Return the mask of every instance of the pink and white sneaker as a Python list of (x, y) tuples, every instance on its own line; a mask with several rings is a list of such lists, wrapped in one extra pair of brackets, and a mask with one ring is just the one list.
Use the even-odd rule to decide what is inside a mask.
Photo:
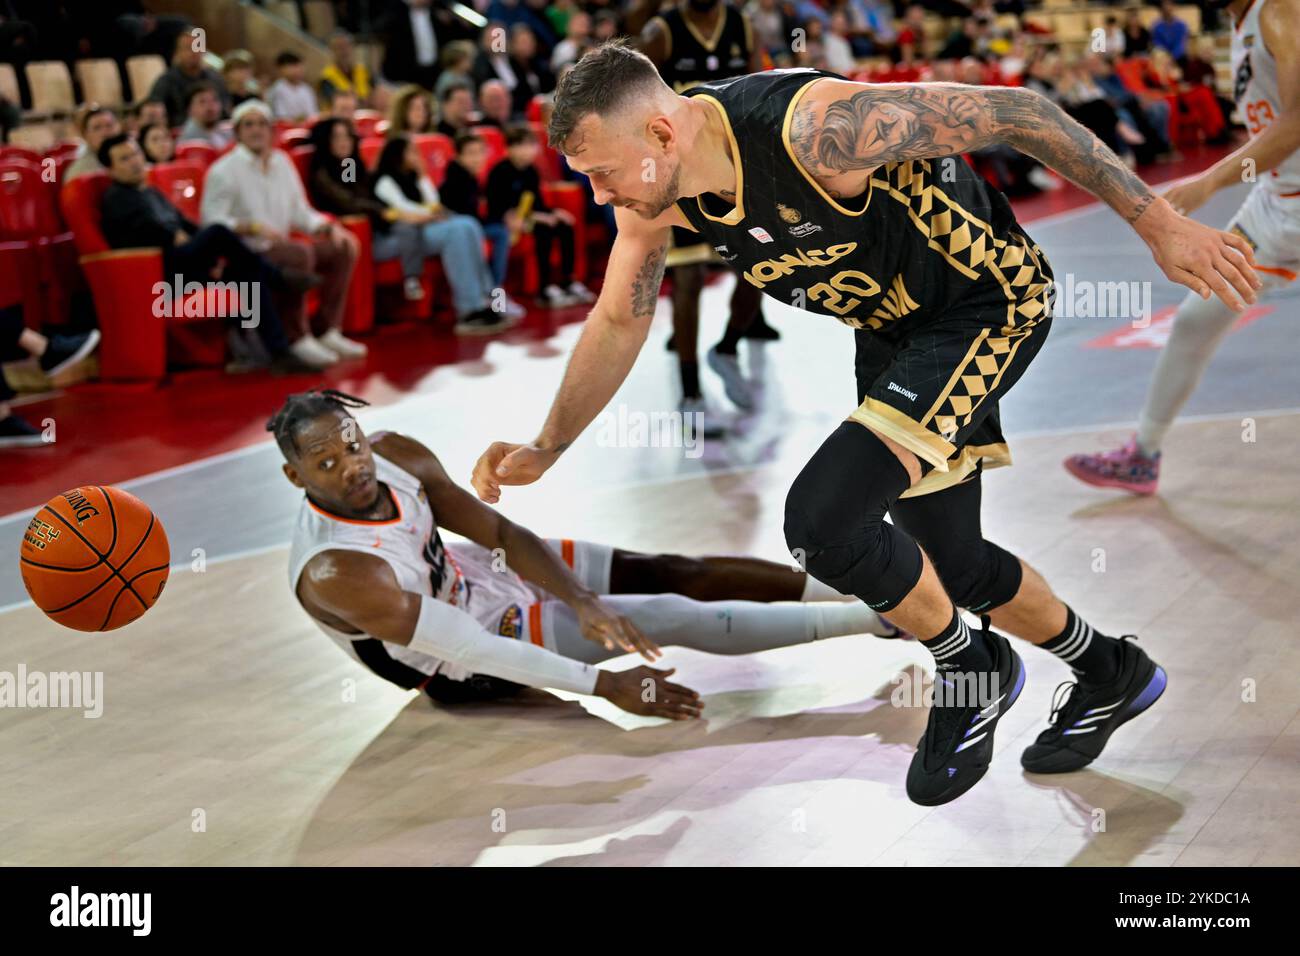
[(1149, 458), (1138, 449), (1135, 437), (1118, 449), (1106, 453), (1072, 455), (1063, 461), (1064, 466), (1074, 477), (1087, 484), (1099, 487), (1117, 488), (1139, 495), (1150, 495), (1156, 493), (1159, 474), (1160, 452)]

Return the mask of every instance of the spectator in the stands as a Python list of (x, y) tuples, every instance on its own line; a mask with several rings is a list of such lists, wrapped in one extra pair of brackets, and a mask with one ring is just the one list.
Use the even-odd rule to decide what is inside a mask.
[(1132, 8), (1127, 11), (1124, 24), (1124, 56), (1131, 57), (1148, 52), (1151, 47), (1151, 34), (1142, 24), (1137, 8)]
[[(562, 307), (593, 300), (591, 293), (574, 275), (575, 248), (574, 217), (566, 210), (551, 210), (542, 194), (539, 174), (535, 162), (540, 148), (536, 136), (528, 126), (517, 124), (506, 131), (507, 155), (492, 168), (486, 183), (487, 222), (504, 224), (512, 240), (525, 231), (532, 231), (542, 291), (541, 302), (550, 307)], [(553, 248), (559, 246), (561, 264), (557, 273), (551, 261)]]
[(276, 57), (277, 78), (267, 90), (267, 100), (272, 109), (274, 118), (300, 122), (316, 115), (319, 108), (315, 91), (305, 78), (305, 67), (301, 58), (291, 51), (283, 51)]
[(229, 52), (224, 57), (223, 76), (230, 99), (232, 108), (249, 99), (261, 97), (261, 90), (254, 74), (254, 58), (248, 50), (237, 49)]
[[(25, 325), (21, 303), (0, 309), (0, 362), (29, 357), (36, 358), (39, 366), (48, 378), (53, 378), (88, 358), (99, 344), (100, 334), (99, 330), (71, 335), (45, 335)], [(16, 394), (0, 374), (0, 449), (45, 445), (44, 434), (25, 419), (13, 414), (11, 402)]]
[(441, 59), (442, 70), (433, 89), (434, 99), (440, 101), (447, 87), (457, 83), (474, 85), (473, 67), (476, 50), (472, 43), (463, 39), (448, 44), (443, 51)]
[(462, 132), (454, 139), (455, 157), (446, 167), (441, 192), (444, 204), (453, 211), (479, 219), (492, 248), (490, 266), (493, 281), (496, 287), (503, 288), (506, 282), (510, 243), (509, 232), (504, 222), (484, 222), (479, 182), (487, 160), (487, 147), (481, 136), (471, 132)]
[(537, 11), (521, 0), (490, 0), (484, 14), (489, 20), (503, 25), (511, 32), (516, 25), (523, 25), (549, 49), (555, 44), (555, 37), (541, 9), (545, 7), (545, 2), (540, 3)]
[(616, 37), (619, 33), (619, 22), (618, 15), (610, 10), (606, 9), (596, 12), (593, 27), (594, 41), (597, 45), (608, 41)]
[(510, 60), (508, 49), (508, 28), (502, 22), (490, 22), (480, 36), (480, 44), (472, 70), (475, 82), (480, 85), (488, 79), (501, 79), (512, 91), (517, 81)]
[(427, 90), (415, 84), (410, 84), (397, 91), (392, 100), (389, 110), (389, 124), (386, 135), (390, 137), (400, 135), (419, 135), (436, 131), (435, 111), (432, 99)]
[(458, 332), (471, 334), (497, 331), (518, 320), (524, 310), (499, 293), (498, 311), (494, 311), (492, 279), (483, 255), (484, 233), (477, 218), (456, 213), (442, 205), (440, 194), (427, 175), (418, 149), (408, 137), (397, 137), (386, 142), (373, 177), (372, 197), (385, 207), (385, 216), (394, 224), (385, 237), (376, 243), (376, 255), (401, 258), (409, 296), (421, 295), (419, 278), (425, 257), (439, 256), (452, 291)]
[(440, 117), (435, 131), (454, 139), (456, 134), (471, 127), (475, 118), (474, 99), (471, 87), (467, 84), (453, 84), (445, 89), (440, 105)]
[(830, 23), (822, 38), (826, 67), (830, 71), (846, 75), (855, 71), (857, 65), (852, 46), (848, 37), (849, 26), (847, 16), (841, 11), (837, 11), (830, 16)]
[(215, 89), (205, 84), (198, 84), (190, 88), (187, 98), (187, 121), (180, 130), (177, 138), (179, 142), (204, 142), (219, 150), (223, 150), (233, 142), (233, 135), (221, 120), (221, 106)]
[(898, 34), (897, 41), (900, 52), (904, 53), (910, 50), (910, 58), (916, 61), (924, 61), (930, 59), (932, 49), (925, 30), (925, 8), (919, 3), (912, 3), (907, 6), (903, 20), (903, 25)]
[(356, 58), (355, 42), (349, 32), (339, 29), (330, 36), (329, 43), (332, 61), (321, 73), (319, 87), (321, 100), (326, 103), (332, 102), (333, 94), (337, 91), (351, 92), (355, 95), (358, 105), (364, 107), (369, 106), (371, 94), (371, 80), (367, 66)]
[[(360, 245), (350, 232), (311, 207), (291, 158), (274, 147), (271, 108), (261, 101), (249, 100), (239, 106), (232, 115), (238, 146), (214, 162), (207, 174), (201, 208), (203, 223), (220, 223), (240, 234), (248, 245), (282, 268), (314, 273), (321, 277), (320, 304), (314, 335), (301, 296), (293, 296), (279, 309), (297, 356), (310, 363), (364, 355), (365, 347), (342, 336), (341, 328), (348, 290)], [(292, 238), (291, 231), (307, 234), (309, 239)]]
[(146, 99), (138, 104), (138, 128), (142, 128), (147, 125), (155, 124), (170, 126), (166, 104), (157, 99)]
[(164, 124), (149, 124), (140, 130), (137, 139), (147, 162), (154, 164), (166, 163), (173, 160), (175, 151), (175, 143), (169, 128)]
[(592, 21), (590, 15), (584, 11), (578, 10), (569, 15), (565, 37), (553, 49), (550, 60), (551, 73), (557, 73), (566, 66), (575, 63), (592, 44), (591, 37)]
[(355, 94), (349, 90), (335, 89), (327, 102), (327, 115), (332, 118), (342, 119), (353, 121), (359, 105)]
[(188, 31), (184, 31), (177, 35), (170, 67), (158, 77), (150, 91), (148, 98), (161, 100), (166, 106), (169, 126), (177, 127), (185, 122), (187, 95), (190, 87), (199, 83), (207, 83), (216, 89), (221, 102), (223, 115), (230, 110), (230, 98), (221, 75), (204, 64), (204, 54), (201, 42)]
[(1114, 58), (1122, 58), (1125, 54), (1125, 43), (1126, 39), (1124, 31), (1117, 16), (1110, 14), (1105, 17), (1104, 24), (1104, 50), (1097, 51)]
[(1167, 136), (1169, 107), (1165, 100), (1157, 98), (1145, 105), (1127, 88), (1115, 70), (1111, 58), (1091, 53), (1084, 60), (1093, 82), (1104, 92), (1119, 119), (1138, 131), (1144, 142), (1134, 145), (1134, 153), (1140, 165), (1160, 159), (1171, 158)]
[(1187, 23), (1177, 17), (1175, 4), (1170, 0), (1161, 0), (1161, 16), (1151, 27), (1151, 43), (1156, 48), (1165, 50), (1180, 66), (1186, 58), (1188, 42), (1190, 32)]
[(510, 93), (500, 80), (487, 80), (479, 90), (479, 102), (481, 115), (480, 124), (494, 126), (503, 130), (512, 121)]
[(192, 282), (247, 283), (238, 294), (251, 294), (252, 303), (223, 303), (230, 326), (230, 345), (237, 364), (227, 368), (242, 371), (261, 365), (240, 331), (244, 317), (237, 306), (252, 305), (253, 326), (272, 367), (279, 371), (310, 371), (331, 364), (317, 356), (301, 355), (289, 343), (270, 290), (290, 286), (299, 292), (316, 283), (304, 273), (292, 278), (246, 247), (235, 232), (224, 225), (212, 224), (201, 227), (184, 217), (162, 193), (146, 183), (146, 158), (134, 140), (122, 133), (104, 140), (98, 153), (112, 180), (103, 196), (101, 225), (105, 239), (114, 248), (159, 247), (162, 251), (162, 274), (169, 287), (177, 276), (181, 284)]
[(383, 38), (384, 56), (381, 73), (390, 83), (415, 83), (427, 88), (432, 88), (438, 73), (438, 57), (441, 44), (440, 35), (445, 35), (452, 27), (448, 10), (442, 5), (435, 7), (433, 0), (393, 0), (382, 20), (378, 31)]
[(120, 134), (122, 130), (115, 113), (110, 109), (96, 105), (84, 107), (77, 124), (81, 132), (83, 147), (75, 159), (66, 168), (63, 175), (64, 184), (80, 176), (104, 170), (98, 156), (99, 147), (107, 138)]
[(526, 23), (517, 23), (509, 29), (509, 65), (517, 81), (511, 88), (512, 112), (516, 115), (523, 115), (533, 97), (554, 90), (555, 82), (553, 74), (539, 54), (537, 36)]
[(773, 59), (783, 54), (788, 54), (790, 37), (784, 16), (776, 0), (750, 0), (744, 9), (752, 28), (755, 42)]

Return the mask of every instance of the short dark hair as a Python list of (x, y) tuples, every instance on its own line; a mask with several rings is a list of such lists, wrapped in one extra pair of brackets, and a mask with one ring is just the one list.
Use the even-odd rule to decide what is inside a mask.
[(586, 53), (568, 71), (555, 90), (554, 107), (548, 126), (548, 137), (551, 145), (564, 152), (564, 145), (581, 121), (589, 114), (608, 115), (663, 84), (656, 67), (646, 56), (635, 49), (629, 38), (619, 38), (599, 45)]
[(537, 136), (531, 127), (526, 124), (513, 124), (507, 127), (504, 132), (504, 139), (507, 147), (514, 146), (524, 142), (537, 141)]
[(469, 130), (462, 130), (456, 134), (453, 141), (455, 153), (458, 155), (469, 145), (473, 143), (484, 143), (483, 137)]
[(301, 56), (291, 51), (286, 50), (278, 54), (275, 61), (277, 67), (289, 65), (298, 64), (302, 62)]
[(297, 458), (299, 453), (296, 443), (296, 435), (304, 426), (327, 412), (341, 412), (351, 418), (351, 409), (370, 405), (367, 401), (332, 389), (313, 389), (306, 392), (289, 394), (279, 409), (267, 423), (266, 429), (274, 434), (278, 446), (285, 458), (291, 461)]
[(474, 92), (472, 85), (464, 81), (456, 81), (449, 84), (444, 88), (440, 97), (440, 102), (447, 102), (455, 93), (463, 90), (469, 92), (472, 96)]
[(80, 118), (79, 126), (82, 133), (84, 134), (92, 118), (98, 115), (106, 114), (115, 115), (113, 110), (107, 107), (96, 104), (90, 104), (84, 113)]
[(206, 82), (202, 82), (191, 85), (186, 91), (184, 99), (184, 108), (187, 113), (190, 108), (195, 98), (201, 94), (206, 92), (210, 92), (217, 96), (217, 88), (214, 84)]
[(120, 133), (108, 137), (102, 142), (96, 154), (99, 163), (106, 169), (111, 168), (111, 149), (133, 140), (128, 133)]

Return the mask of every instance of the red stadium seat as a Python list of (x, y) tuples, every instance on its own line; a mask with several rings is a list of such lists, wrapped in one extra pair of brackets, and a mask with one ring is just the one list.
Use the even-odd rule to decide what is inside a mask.
[(174, 161), (155, 165), (151, 168), (148, 175), (150, 182), (180, 210), (184, 216), (197, 223), (200, 219), (200, 209), (204, 179), (206, 171), (202, 164), (192, 161)]
[(377, 164), (385, 144), (384, 138), (373, 136), (361, 139), (359, 146), (359, 151), (362, 161), (366, 168), (373, 171)]
[(380, 112), (373, 110), (358, 110), (353, 114), (352, 122), (359, 138), (367, 138), (376, 134), (376, 126), (383, 121), (383, 116)]
[(288, 152), (298, 171), (301, 181), (306, 189), (310, 174), (310, 168), (312, 157), (314, 153), (314, 147), (309, 145), (301, 145), (290, 148)]
[(178, 143), (175, 150), (174, 161), (193, 161), (198, 162), (205, 168), (210, 165), (220, 154), (218, 150), (210, 144), (202, 142), (190, 141)]
[(166, 373), (169, 355), (175, 364), (221, 365), (225, 354), (224, 322), (215, 318), (185, 316), (185, 303), (168, 299), (174, 314), (160, 322), (155, 312), (160, 296), (156, 287), (172, 282), (170, 277), (164, 280), (160, 248), (111, 249), (101, 231), (102, 197), (110, 182), (107, 173), (96, 173), (76, 178), (65, 185), (60, 195), (64, 217), (73, 230), (81, 265), (92, 292), (103, 337), (99, 352), (101, 376), (105, 381), (160, 381)]
[(277, 143), (281, 148), (289, 149), (295, 146), (310, 143), (311, 139), (311, 130), (300, 127), (292, 127), (277, 131)]
[(58, 186), (57, 177), (48, 176), (45, 163), (9, 156), (0, 159), (0, 239), (7, 262), (6, 272), (19, 278), (19, 284), (6, 295), (7, 300), (24, 302), (25, 321), (37, 329), (46, 322), (66, 321), (71, 290), (78, 282), (73, 239), (60, 218), (57, 201)]
[(444, 134), (419, 134), (412, 138), (422, 157), (426, 172), (435, 186), (440, 186), (444, 180), (447, 164), (454, 158), (455, 152), (453, 141)]
[(544, 99), (543, 95), (535, 95), (529, 102), (526, 107), (525, 116), (526, 120), (531, 123), (537, 123), (542, 121), (542, 107)]
[(24, 147), (6, 144), (0, 144), (0, 159), (22, 159), (39, 165), (42, 155), (35, 151)]

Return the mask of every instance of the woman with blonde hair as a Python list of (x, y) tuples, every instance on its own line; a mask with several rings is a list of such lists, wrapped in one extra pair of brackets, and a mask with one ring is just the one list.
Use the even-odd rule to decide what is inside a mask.
[(435, 132), (437, 119), (433, 99), (429, 91), (418, 85), (412, 84), (403, 87), (394, 94), (388, 115), (389, 123), (386, 136), (392, 138), (401, 135), (415, 135)]

